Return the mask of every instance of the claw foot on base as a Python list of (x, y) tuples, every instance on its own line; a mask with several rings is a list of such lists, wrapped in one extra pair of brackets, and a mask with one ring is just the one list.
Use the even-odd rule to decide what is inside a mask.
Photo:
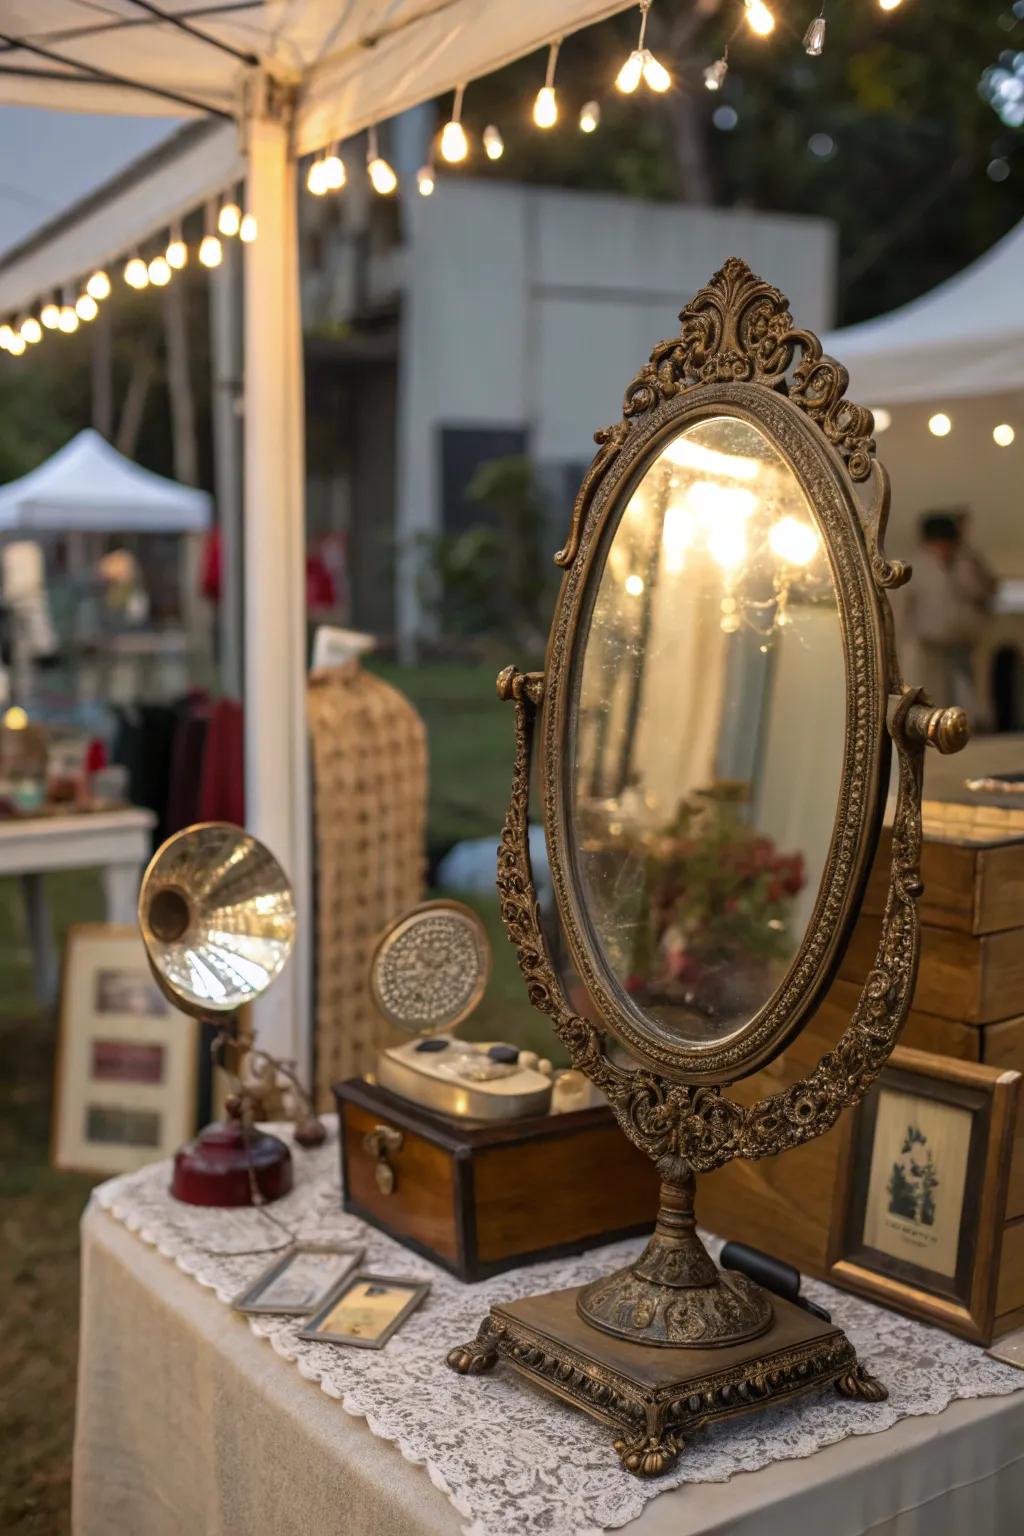
[(461, 1375), (474, 1375), (486, 1373), (493, 1368), (497, 1361), (498, 1355), (494, 1334), (489, 1320), (485, 1320), (474, 1340), (466, 1344), (452, 1348), (446, 1356), (446, 1365)]
[(617, 1439), (614, 1445), (624, 1469), (639, 1477), (656, 1477), (669, 1470), (676, 1460), (684, 1442), (668, 1434), (663, 1440), (655, 1437), (644, 1437), (635, 1440)]
[(888, 1390), (883, 1383), (871, 1375), (858, 1363), (836, 1380), (836, 1387), (839, 1393), (845, 1397), (875, 1403), (885, 1401), (888, 1397)]

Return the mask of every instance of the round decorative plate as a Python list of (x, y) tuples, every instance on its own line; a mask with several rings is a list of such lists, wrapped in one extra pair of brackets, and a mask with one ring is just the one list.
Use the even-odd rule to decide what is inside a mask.
[(490, 974), (491, 950), (484, 924), (471, 909), (455, 901), (439, 900), (421, 904), (396, 920), (379, 940), (370, 964), (370, 984), (375, 1003), (388, 1021), (409, 1034), (435, 1034), (453, 1030), (475, 1009), (482, 997)]

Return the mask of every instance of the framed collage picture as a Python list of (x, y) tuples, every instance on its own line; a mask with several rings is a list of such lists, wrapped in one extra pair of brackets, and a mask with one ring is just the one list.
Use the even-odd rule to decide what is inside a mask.
[(875, 1087), (856, 1112), (848, 1116), (831, 1234), (829, 1280), (979, 1343), (989, 1343), (992, 1337), (1020, 1074), (930, 1053), (897, 1048)]
[(197, 1023), (173, 1008), (153, 981), (140, 934), (134, 927), (87, 923), (69, 929), (64, 952), (51, 1145), (54, 1166), (99, 1174), (123, 1173), (170, 1154), (194, 1131), (196, 1118), (197, 1064)]

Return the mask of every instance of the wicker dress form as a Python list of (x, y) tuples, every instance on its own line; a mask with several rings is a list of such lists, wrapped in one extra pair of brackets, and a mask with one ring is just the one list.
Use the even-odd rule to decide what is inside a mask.
[(423, 892), (428, 764), (425, 725), (400, 691), (364, 671), (356, 659), (311, 674), (308, 693), (314, 793), (317, 950), (316, 967), (315, 1095), (318, 1108), (332, 1107), (331, 1084), (372, 1070), (379, 1047), (393, 1040), (393, 1032), (373, 1004), (368, 983), (370, 957), (379, 934), (399, 913), (420, 901)]

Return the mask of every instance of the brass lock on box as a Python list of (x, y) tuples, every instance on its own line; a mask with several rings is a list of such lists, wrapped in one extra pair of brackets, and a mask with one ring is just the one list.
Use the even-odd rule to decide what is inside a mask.
[(389, 1159), (389, 1154), (400, 1152), (403, 1142), (403, 1133), (393, 1128), (378, 1124), (373, 1130), (365, 1135), (363, 1141), (364, 1149), (376, 1158), (375, 1181), (381, 1194), (389, 1196), (396, 1190), (397, 1174)]

